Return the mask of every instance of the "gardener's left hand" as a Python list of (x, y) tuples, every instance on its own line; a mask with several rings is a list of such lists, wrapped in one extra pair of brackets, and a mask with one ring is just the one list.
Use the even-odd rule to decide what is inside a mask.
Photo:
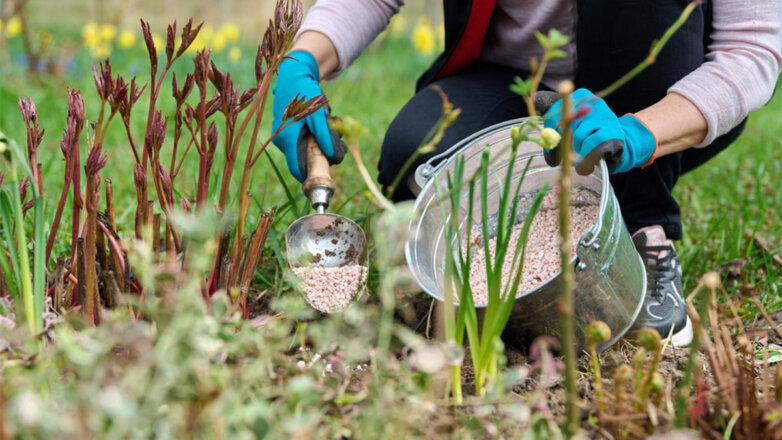
[[(581, 88), (571, 94), (572, 112), (576, 117), (571, 126), (573, 137), (573, 147), (576, 154), (576, 168), (579, 173), (588, 174), (600, 158), (605, 158), (610, 173), (624, 173), (636, 167), (645, 167), (653, 162), (657, 146), (656, 138), (644, 123), (631, 113), (618, 118), (603, 99), (599, 98), (587, 89)], [(562, 101), (558, 100), (545, 113), (544, 127), (556, 129), (561, 134), (560, 126)], [(558, 162), (558, 154), (547, 153), (546, 158), (550, 166), (553, 158)]]

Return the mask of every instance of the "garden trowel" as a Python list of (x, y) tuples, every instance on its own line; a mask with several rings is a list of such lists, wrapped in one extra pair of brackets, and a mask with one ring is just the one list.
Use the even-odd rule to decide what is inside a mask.
[(286, 234), (287, 257), (290, 267), (338, 267), (350, 265), (360, 265), (366, 242), (365, 234), (359, 225), (347, 218), (325, 212), (335, 189), (335, 184), (329, 173), (329, 162), (312, 135), (307, 137), (306, 160), (307, 168), (306, 178), (302, 185), (302, 190), (309, 200), (317, 213), (300, 218), (290, 225)]

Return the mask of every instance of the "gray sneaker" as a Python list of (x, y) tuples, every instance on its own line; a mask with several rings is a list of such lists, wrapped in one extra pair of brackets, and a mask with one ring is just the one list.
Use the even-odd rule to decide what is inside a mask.
[(633, 242), (645, 265), (647, 276), (647, 290), (642, 309), (631, 331), (631, 335), (641, 327), (649, 327), (657, 330), (661, 337), (666, 338), (673, 331), (671, 342), (672, 346), (681, 347), (689, 346), (693, 338), (693, 329), (691, 321), (686, 312), (686, 305), (681, 283), (682, 271), (672, 242), (666, 238), (664, 231), (661, 226), (649, 226), (639, 230), (632, 236)]

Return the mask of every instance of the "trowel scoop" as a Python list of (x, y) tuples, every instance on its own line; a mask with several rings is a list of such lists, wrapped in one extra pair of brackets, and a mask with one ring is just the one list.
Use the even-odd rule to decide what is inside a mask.
[(365, 234), (359, 225), (347, 218), (325, 212), (335, 189), (335, 184), (329, 173), (329, 163), (313, 136), (309, 136), (307, 144), (307, 177), (302, 186), (302, 190), (309, 200), (317, 213), (300, 218), (290, 225), (286, 233), (287, 256), (290, 267), (339, 267), (351, 265), (360, 265), (366, 242)]

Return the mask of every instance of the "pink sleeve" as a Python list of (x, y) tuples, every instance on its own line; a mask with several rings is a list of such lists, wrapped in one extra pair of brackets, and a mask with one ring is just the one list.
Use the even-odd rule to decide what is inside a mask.
[[(763, 106), (771, 97), (782, 68), (782, 3), (778, 0), (713, 0), (713, 29), (705, 63), (672, 86), (669, 91), (682, 95), (696, 105), (708, 122), (708, 131), (706, 137), (697, 147), (707, 146), (717, 137), (733, 128), (751, 112)], [(672, 51), (676, 48), (665, 48)]]
[(330, 75), (325, 79), (334, 79), (349, 65), (357, 58), (360, 54), (388, 24), (391, 18), (399, 9), (404, 4), (404, 0), (319, 0), (309, 10), (298, 33), (306, 31), (316, 31), (323, 34), (330, 39), (337, 51), (339, 62), (338, 70)]

